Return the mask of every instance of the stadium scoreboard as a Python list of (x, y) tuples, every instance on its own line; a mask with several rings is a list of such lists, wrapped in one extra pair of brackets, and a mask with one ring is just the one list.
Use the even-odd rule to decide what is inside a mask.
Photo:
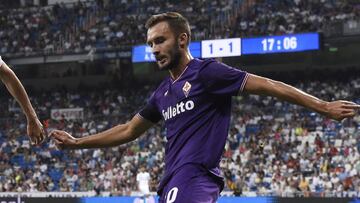
[(309, 33), (305, 34), (298, 34), (290, 35), (276, 36), (264, 37), (254, 38), (242, 39), (243, 47), (242, 54), (258, 54), (277, 53), (294, 52), (298, 52), (312, 50), (317, 50), (320, 48), (319, 37), (319, 33)]
[[(295, 34), (276, 36), (271, 36), (252, 38), (237, 38), (221, 39), (205, 40), (193, 42), (190, 43), (189, 50), (193, 57), (198, 58), (205, 58), (228, 57), (245, 55), (256, 54), (286, 53), (293, 52), (299, 52), (313, 50), (320, 50), (320, 38), (319, 33), (305, 33), (303, 34)], [(137, 46), (134, 46), (132, 50), (132, 62), (136, 63), (139, 62), (151, 62), (155, 61), (155, 58), (151, 51), (150, 47), (146, 45), (141, 45)]]
[(205, 40), (201, 41), (201, 58), (208, 58), (223, 57), (236, 56), (240, 56), (241, 54), (241, 39), (239, 38), (233, 38), (231, 39), (223, 39), (209, 40)]

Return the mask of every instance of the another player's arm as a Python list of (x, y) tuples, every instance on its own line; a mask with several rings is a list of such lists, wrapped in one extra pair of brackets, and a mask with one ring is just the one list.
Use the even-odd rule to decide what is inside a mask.
[(50, 133), (50, 137), (54, 138), (56, 145), (61, 149), (72, 149), (95, 148), (103, 148), (116, 146), (130, 142), (134, 140), (144, 133), (148, 129), (155, 124), (137, 115), (136, 114), (128, 123), (118, 125), (112, 128), (102, 132), (92, 135), (80, 138), (75, 138), (70, 135), (64, 131), (55, 130)]
[(360, 105), (356, 104), (352, 102), (341, 100), (330, 102), (324, 101), (318, 98), (304, 92), (294, 87), (281, 82), (258, 76), (250, 74), (245, 85), (244, 90), (246, 92), (252, 94), (266, 95), (273, 96), (278, 98), (295, 104), (300, 105), (322, 114), (333, 119), (340, 121), (345, 118), (355, 116), (356, 110), (360, 108)]
[(17, 101), (20, 105), (27, 118), (31, 120), (35, 120), (37, 117), (35, 112), (28, 98), (28, 96), (23, 86), (20, 81), (15, 74), (5, 63), (0, 61), (0, 78), (2, 82), (3, 82), (10, 93)]
[(30, 138), (33, 143), (37, 144), (41, 143), (44, 139), (45, 135), (41, 122), (39, 121), (34, 109), (31, 104), (27, 94), (23, 86), (20, 81), (12, 70), (8, 66), (5, 62), (3, 62), (0, 57), (0, 78), (2, 82), (3, 82), (10, 93), (16, 100), (19, 104), (23, 111), (26, 116), (28, 124), (27, 127), (28, 134)]

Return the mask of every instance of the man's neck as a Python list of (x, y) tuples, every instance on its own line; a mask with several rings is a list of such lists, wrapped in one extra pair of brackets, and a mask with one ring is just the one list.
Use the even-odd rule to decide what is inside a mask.
[(183, 56), (178, 65), (178, 66), (170, 70), (169, 71), (170, 75), (173, 80), (177, 80), (183, 72), (187, 66), (189, 62), (193, 59), (192, 55), (188, 52), (186, 52)]

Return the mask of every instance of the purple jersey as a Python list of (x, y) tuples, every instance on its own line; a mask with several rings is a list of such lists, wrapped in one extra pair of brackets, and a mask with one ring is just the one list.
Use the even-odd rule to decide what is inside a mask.
[[(144, 109), (139, 112), (140, 116), (155, 123), (163, 118), (166, 130), (167, 143), (165, 150), (165, 175), (160, 184), (159, 191), (161, 191), (174, 173), (183, 166), (189, 164), (193, 164), (201, 166), (205, 168), (210, 172), (218, 176), (220, 175), (219, 164), (227, 137), (229, 128), (231, 109), (231, 97), (242, 91), (245, 85), (248, 74), (244, 72), (213, 60), (206, 60), (192, 59), (180, 77), (174, 81), (169, 77), (164, 80), (150, 98)], [(189, 174), (194, 173), (189, 170)]]

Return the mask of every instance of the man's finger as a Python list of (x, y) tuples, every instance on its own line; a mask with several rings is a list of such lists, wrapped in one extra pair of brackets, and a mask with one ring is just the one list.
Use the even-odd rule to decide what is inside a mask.
[(345, 108), (350, 109), (360, 109), (360, 105), (356, 104), (347, 104), (343, 107)]
[(39, 137), (39, 144), (42, 144), (44, 142), (44, 138), (42, 134), (40, 134)]
[(345, 110), (341, 111), (342, 114), (355, 113), (354, 109), (343, 109)]
[(41, 138), (41, 142), (44, 142), (45, 141), (47, 136), (46, 135), (45, 131), (42, 127), (41, 135), (40, 133)]
[(58, 140), (55, 139), (54, 141), (56, 145), (62, 145), (64, 143), (62, 141)]
[(350, 101), (344, 100), (340, 100), (341, 103), (346, 104), (357, 104), (355, 103)]
[(60, 137), (53, 137), (53, 140), (63, 143), (64, 142), (64, 138)]
[(58, 150), (62, 150), (63, 149), (62, 146), (58, 145), (60, 144), (55, 144), (55, 145)]
[(40, 133), (39, 138), (39, 144), (42, 144), (44, 141), (44, 137), (42, 133)]
[(38, 145), (38, 138), (36, 137), (35, 136), (34, 141), (35, 145)]
[(31, 136), (29, 136), (29, 138), (31, 145), (36, 145), (37, 143), (36, 142), (36, 138), (35, 138)]
[(345, 104), (354, 105), (360, 106), (360, 104), (358, 104), (354, 102), (343, 100), (341, 100), (341, 103)]
[(355, 112), (353, 110), (352, 112), (348, 112), (342, 115), (345, 117), (354, 117), (355, 116)]
[(57, 144), (62, 144), (64, 143), (60, 140), (56, 139), (54, 139), (54, 142)]
[(56, 134), (62, 132), (59, 130), (53, 130), (49, 133), (52, 134)]
[(54, 130), (49, 133), (49, 137), (52, 137), (55, 133), (56, 135), (56, 131)]
[(37, 143), (39, 142), (39, 135), (37, 134), (35, 134), (33, 135)]
[(52, 131), (49, 135), (49, 137), (59, 137), (60, 135), (60, 133), (56, 131)]
[(63, 149), (63, 142), (59, 141), (55, 139), (54, 141), (55, 143), (56, 148), (60, 150)]

